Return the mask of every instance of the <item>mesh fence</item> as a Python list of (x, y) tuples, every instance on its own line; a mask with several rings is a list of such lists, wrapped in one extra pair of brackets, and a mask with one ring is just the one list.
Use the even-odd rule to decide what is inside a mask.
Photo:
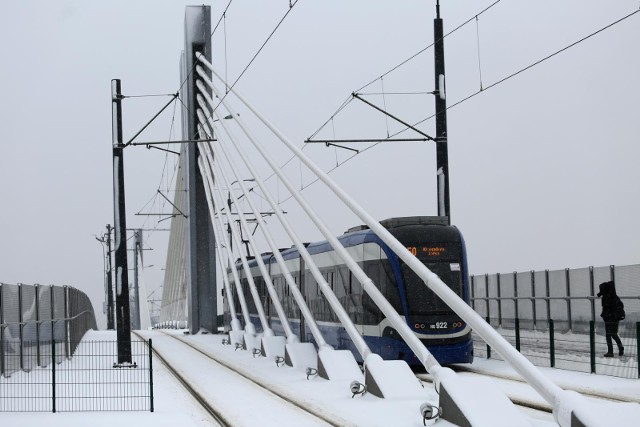
[[(132, 364), (122, 367), (117, 364), (117, 341), (94, 341), (85, 340), (71, 345), (76, 350), (73, 358), (62, 363), (52, 363), (56, 344), (50, 341), (50, 362), (44, 367), (36, 368), (29, 372), (16, 372), (12, 375), (0, 380), (0, 412), (72, 412), (95, 411), (153, 411), (153, 386), (151, 350), (151, 342), (139, 341), (131, 341)], [(37, 347), (34, 343), (27, 343), (24, 348), (31, 352)], [(25, 352), (25, 355), (35, 358), (35, 354)], [(13, 354), (8, 358), (15, 358), (20, 356)]]
[[(505, 274), (480, 275), (471, 277), (471, 302), (476, 312), (489, 321), (506, 339), (535, 364), (588, 372), (594, 372), (632, 378), (640, 377), (638, 358), (638, 345), (640, 334), (640, 265), (630, 265), (544, 271), (517, 272)], [(625, 348), (623, 357), (605, 358), (606, 348), (604, 323), (600, 317), (601, 303), (597, 295), (600, 283), (614, 280), (618, 295), (624, 303), (626, 318), (619, 323), (619, 335)], [(501, 358), (498, 354), (490, 350), (480, 337), (476, 335), (474, 343), (474, 354), (480, 357)]]

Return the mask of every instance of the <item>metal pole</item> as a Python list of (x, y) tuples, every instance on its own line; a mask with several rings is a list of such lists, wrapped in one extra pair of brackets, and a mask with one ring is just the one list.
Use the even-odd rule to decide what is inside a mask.
[(594, 270), (593, 266), (590, 266), (589, 269), (590, 291), (591, 291), (590, 295), (592, 298), (590, 299), (591, 307), (591, 320), (595, 322), (596, 318), (595, 303), (595, 285)]
[(519, 303), (517, 298), (518, 298), (517, 276), (517, 272), (513, 272), (514, 282), (514, 308), (515, 308), (514, 312), (514, 316), (515, 318), (519, 318), (519, 312), (518, 307)]
[(550, 367), (554, 368), (555, 366), (555, 349), (554, 324), (553, 320), (549, 318), (548, 321), (549, 328), (550, 350)]
[(40, 296), (40, 290), (39, 292), (40, 285), (35, 283), (35, 301), (36, 323), (36, 358), (37, 366), (40, 367), (41, 363), (40, 356), (41, 358), (40, 345), (40, 300), (39, 302)]
[(595, 344), (595, 323), (594, 321), (590, 321), (590, 357), (591, 373), (594, 374), (596, 373), (596, 367)]
[(134, 307), (135, 311), (134, 315), (132, 328), (138, 330), (139, 330), (141, 326), (140, 321), (140, 307), (139, 284), (139, 271), (138, 254), (141, 253), (142, 240), (141, 239), (141, 230), (134, 230), (134, 276), (134, 293), (135, 305)]
[(531, 296), (532, 296), (531, 300), (532, 306), (533, 328), (536, 329), (537, 321), (536, 305), (535, 280), (535, 271), (531, 270), (530, 274), (531, 280)]
[(550, 292), (549, 273), (549, 269), (545, 270), (545, 279), (546, 297), (546, 302), (547, 320), (551, 320), (550, 299)]
[(568, 327), (571, 332), (572, 329), (572, 318), (571, 305), (571, 301), (570, 297), (571, 297), (570, 274), (570, 269), (566, 267), (565, 271), (566, 281), (566, 295), (568, 298), (566, 299), (567, 307), (567, 315)]
[(1, 326), (4, 322), (3, 305), (3, 291), (2, 284), (0, 284), (0, 372), (0, 377), (4, 375), (4, 361), (5, 357), (4, 350), (4, 328), (5, 327)]
[(436, 137), (435, 139), (436, 147), (438, 182), (438, 216), (447, 216), (449, 225), (451, 222), (451, 218), (449, 196), (449, 172), (448, 163), (446, 99), (444, 43), (443, 22), (440, 16), (440, 8), (438, 0), (436, 7), (437, 16), (434, 20), (434, 52), (435, 84), (436, 91), (435, 100), (436, 122)]
[(23, 316), (22, 293), (22, 284), (18, 284), (18, 303), (19, 311), (18, 309), (19, 319), (19, 346), (20, 366), (20, 370), (24, 370), (24, 365), (23, 360), (24, 356), (23, 327)]
[(112, 93), (112, 123), (113, 155), (114, 199), (115, 264), (116, 270), (116, 307), (118, 354), (118, 363), (131, 363), (130, 309), (129, 304), (128, 271), (126, 240), (126, 221), (123, 152), (122, 107), (121, 83), (119, 79), (111, 80)]
[(55, 413), (56, 411), (56, 354), (56, 345), (54, 340), (52, 340), (51, 354), (52, 356), (51, 370), (52, 388), (52, 412)]
[(111, 330), (115, 330), (114, 319), (113, 289), (112, 276), (112, 265), (111, 236), (112, 228), (110, 224), (106, 224), (107, 232), (107, 236), (106, 240), (107, 244), (107, 310), (107, 329)]
[(497, 291), (498, 315), (498, 323), (499, 327), (502, 327), (502, 309), (501, 290), (500, 273), (497, 273), (496, 276), (497, 287)]
[(153, 382), (153, 359), (152, 355), (153, 351), (152, 340), (153, 339), (149, 338), (148, 343), (149, 368), (149, 376), (150, 398), (150, 412), (154, 412), (154, 403)]

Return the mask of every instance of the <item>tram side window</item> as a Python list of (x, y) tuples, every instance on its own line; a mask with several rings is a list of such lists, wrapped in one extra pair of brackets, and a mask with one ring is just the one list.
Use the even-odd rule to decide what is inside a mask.
[(305, 287), (303, 295), (305, 296), (305, 301), (309, 302), (313, 296), (317, 295), (317, 291), (318, 285), (313, 276), (309, 270), (307, 270), (305, 276)]
[(381, 263), (380, 286), (381, 291), (385, 297), (398, 312), (398, 313), (403, 314), (403, 310), (397, 282), (389, 261), (387, 260), (382, 260)]
[[(336, 272), (334, 271), (330, 271), (327, 275), (328, 280), (327, 281), (332, 291), (335, 295), (336, 289), (336, 285), (335, 281), (336, 277)], [(325, 303), (327, 308), (328, 314), (328, 319), (331, 321), (337, 321), (338, 319), (336, 314), (326, 298), (325, 299)]]
[(247, 279), (243, 279), (241, 280), (243, 292), (244, 296), (245, 294), (245, 299), (247, 303), (247, 306), (249, 313), (254, 314), (258, 313), (257, 312), (255, 302), (249, 290), (249, 286), (248, 281)]
[[(363, 305), (363, 318), (364, 324), (376, 324), (382, 321), (383, 316), (380, 310), (369, 296), (364, 293), (362, 297)], [(379, 267), (380, 261), (376, 260), (374, 261), (368, 261), (364, 263), (364, 270), (368, 277), (372, 280), (376, 287), (380, 287), (380, 271)]]

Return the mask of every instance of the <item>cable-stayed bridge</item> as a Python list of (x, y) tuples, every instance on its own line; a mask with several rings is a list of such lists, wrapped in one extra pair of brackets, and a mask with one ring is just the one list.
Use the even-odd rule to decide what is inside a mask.
[[(222, 279), (228, 343), (295, 367), (301, 367), (328, 380), (354, 379), (356, 393), (360, 387), (381, 398), (407, 398), (416, 384), (404, 360), (385, 360), (373, 350), (358, 314), (358, 301), (349, 305), (349, 294), (339, 291), (346, 281), (323, 271), (328, 264), (347, 271), (350, 290), (356, 282), (362, 296), (385, 319), (385, 333), (401, 338), (420, 364), (436, 378), (443, 418), (460, 425), (476, 425), (479, 408), (464, 398), (465, 381), (440, 363), (444, 355), (435, 356), (427, 347), (419, 328), (462, 342), (471, 329), (504, 358), (552, 407), (559, 425), (599, 425), (577, 394), (565, 391), (545, 377), (467, 304), (469, 300), (464, 241), (448, 223), (448, 172), (446, 156), (446, 121), (436, 137), (423, 135), (439, 144), (438, 156), (443, 165), (438, 165), (439, 216), (390, 219), (381, 223), (373, 217), (299, 149), (218, 71), (211, 61), (209, 8), (192, 6), (186, 11), (185, 48), (181, 59), (182, 141), (159, 327), (185, 327), (193, 334), (218, 331), (217, 275)], [(241, 103), (306, 168), (365, 224), (338, 240), (258, 139), (245, 119), (237, 113), (233, 103)], [(427, 295), (446, 304), (451, 315), (434, 322), (419, 316), (407, 319), (380, 283), (385, 274), (366, 269), (366, 260), (395, 259), (397, 267), (416, 278), (413, 285), (425, 288), (410, 295), (400, 295), (404, 309), (417, 303), (412, 298)], [(259, 155), (326, 239), (316, 246), (302, 241), (250, 158)], [(258, 193), (291, 240), (292, 248), (284, 250), (277, 246), (260, 208), (251, 198)], [(485, 390), (493, 412), (508, 414), (506, 425), (527, 425), (526, 420), (520, 419), (498, 389)], [(437, 111), (445, 113), (444, 71), (436, 75)], [(328, 324), (334, 324), (346, 345), (337, 349)], [(453, 274), (432, 271), (439, 256)], [(321, 307), (311, 302), (309, 290), (310, 286), (322, 298)], [(436, 18), (436, 34), (442, 34), (440, 17)], [(242, 145), (249, 143), (252, 157)], [(261, 234), (262, 246), (253, 235)], [(230, 189), (236, 182), (239, 194)], [(358, 361), (364, 365), (363, 374), (358, 367)], [(451, 278), (447, 284), (441, 277)]]
[[(424, 343), (432, 329), (464, 343), (471, 327), (516, 365), (554, 407), (557, 415), (565, 424), (569, 413), (585, 414), (584, 409), (556, 387), (550, 386), (477, 317), (467, 309), (469, 288), (458, 287), (467, 277), (463, 254), (454, 254), (464, 243), (449, 230), (446, 197), (448, 173), (439, 169), (438, 190), (443, 189), (438, 217), (391, 218), (379, 223), (307, 159), (247, 100), (243, 101), (231, 83), (221, 79), (208, 55), (210, 24), (205, 10), (188, 10), (187, 40), (182, 66), (183, 135), (180, 174), (176, 188), (161, 326), (187, 327), (192, 334), (219, 329), (216, 277), (223, 284), (228, 342), (257, 355), (264, 355), (330, 381), (353, 379), (356, 392), (366, 389), (380, 398), (403, 397), (414, 391), (404, 362), (392, 363), (367, 328), (372, 318), (380, 319), (380, 338), (405, 342), (417, 362), (437, 376), (446, 416), (460, 424), (473, 417), (473, 410), (465, 404), (460, 389), (466, 384), (440, 366), (446, 353)], [(306, 214), (322, 231), (325, 241), (308, 244), (298, 236), (279, 206), (279, 201), (242, 152), (240, 140), (252, 144), (251, 154), (269, 158), (270, 150), (252, 135), (249, 124), (233, 110), (238, 103), (255, 113), (285, 147), (290, 147), (301, 165), (313, 172), (359, 216), (362, 224), (336, 239), (318, 214), (305, 205)], [(412, 295), (443, 302), (451, 311), (434, 323), (425, 317), (413, 322), (411, 316), (420, 314)], [(270, 215), (285, 227), (293, 247), (281, 250), (270, 237), (271, 224), (264, 224), (263, 215)], [(388, 287), (388, 277), (413, 277), (411, 289), (407, 283), (400, 298)], [(432, 233), (440, 229), (439, 239), (427, 243), (405, 240), (417, 230)], [(277, 178), (303, 206), (305, 201), (285, 175)], [(259, 194), (268, 205), (266, 212), (251, 203), (253, 194)], [(122, 299), (127, 277), (117, 276), (117, 298)], [(446, 271), (437, 270), (435, 259), (445, 260)], [(436, 72), (436, 88), (443, 87), (443, 77)], [(118, 327), (129, 316), (119, 310)], [(496, 410), (503, 416), (510, 410), (503, 405)], [(124, 217), (115, 224), (125, 231)], [(422, 140), (441, 139), (424, 134)], [(229, 191), (237, 183), (240, 194)], [(275, 175), (279, 166), (269, 161)], [(358, 369), (358, 361), (366, 368), (364, 374)], [(116, 87), (114, 105), (119, 100)], [(441, 101), (447, 98), (435, 93)]]

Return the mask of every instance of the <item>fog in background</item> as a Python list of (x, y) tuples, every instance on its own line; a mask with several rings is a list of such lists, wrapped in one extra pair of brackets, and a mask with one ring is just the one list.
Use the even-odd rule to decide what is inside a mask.
[[(461, 228), (467, 243), (470, 271), (474, 274), (639, 263), (640, 123), (638, 119), (640, 92), (640, 13), (529, 70), (448, 110), (448, 120), (452, 223)], [(180, 86), (179, 59), (184, 40), (184, 1), (24, 1), (0, 4), (1, 79), (4, 88), (0, 111), (2, 151), (0, 158), (0, 282), (72, 285), (88, 293), (104, 327), (103, 247), (97, 240), (113, 220), (110, 79), (121, 78), (124, 95), (174, 94)], [(236, 86), (298, 146), (322, 126), (351, 94), (433, 42), (434, 1), (299, 1)], [(549, 2), (504, 0), (445, 39), (448, 106), (638, 9), (638, 1), (599, 2), (594, 0)], [(389, 142), (369, 148), (333, 171), (331, 176), (376, 218), (436, 214), (435, 147), (431, 142)], [(288, 9), (289, 1), (233, 1), (213, 38), (214, 65), (234, 82)], [(157, 193), (158, 188), (171, 198), (177, 155), (131, 146), (124, 151), (128, 228), (167, 229), (171, 221), (135, 213), (169, 212), (171, 208)], [(360, 90), (367, 99), (412, 124), (434, 114), (433, 94), (392, 95), (392, 93), (434, 91), (433, 52), (431, 48), (402, 67)], [(404, 128), (355, 99), (317, 134), (317, 138), (383, 138)], [(361, 222), (317, 182), (302, 191), (337, 235)], [(144, 232), (147, 294), (162, 286), (168, 231)], [(125, 140), (132, 136), (170, 99), (166, 97), (126, 98), (123, 113)], [(494, 1), (442, 1), (445, 34), (479, 13)], [(269, 184), (305, 242), (322, 239), (281, 185), (271, 178)], [(171, 105), (138, 141), (180, 139), (180, 110)], [(310, 143), (304, 150), (327, 171), (348, 159), (354, 152)], [(291, 155), (231, 97), (229, 97), (280, 165)], [(294, 161), (284, 169), (300, 187), (312, 183), (311, 174)], [(273, 218), (267, 220), (282, 247), (291, 245)], [(211, 3), (213, 26), (228, 3)], [(433, 118), (418, 126), (427, 134), (436, 134)], [(270, 172), (256, 155), (255, 159), (264, 179)], [(362, 151), (372, 144), (349, 145)], [(263, 210), (268, 208), (259, 196), (254, 196)], [(408, 131), (398, 136), (417, 137)]]

